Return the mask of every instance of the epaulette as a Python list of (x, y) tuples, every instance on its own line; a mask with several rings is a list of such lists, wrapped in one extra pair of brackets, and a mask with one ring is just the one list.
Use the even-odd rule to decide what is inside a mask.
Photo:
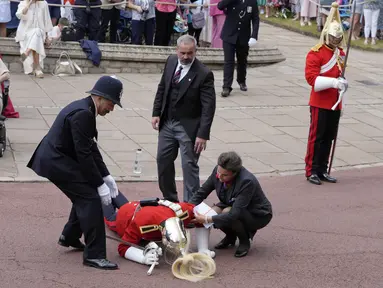
[(320, 51), (319, 50), (323, 45), (319, 43), (317, 44), (313, 47), (310, 49), (315, 52), (316, 52)]

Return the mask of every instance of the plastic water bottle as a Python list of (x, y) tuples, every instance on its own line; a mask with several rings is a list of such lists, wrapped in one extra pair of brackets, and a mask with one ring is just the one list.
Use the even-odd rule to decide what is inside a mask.
[(134, 164), (134, 168), (133, 173), (136, 174), (141, 174), (142, 172), (141, 163), (140, 165), (140, 160), (142, 152), (142, 149), (137, 149), (136, 152), (136, 156)]

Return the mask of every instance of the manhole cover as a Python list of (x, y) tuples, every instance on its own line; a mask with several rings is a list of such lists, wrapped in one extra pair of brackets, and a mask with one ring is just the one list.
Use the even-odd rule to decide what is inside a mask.
[(367, 86), (376, 86), (380, 85), (379, 83), (368, 80), (357, 80), (357, 82), (361, 83)]

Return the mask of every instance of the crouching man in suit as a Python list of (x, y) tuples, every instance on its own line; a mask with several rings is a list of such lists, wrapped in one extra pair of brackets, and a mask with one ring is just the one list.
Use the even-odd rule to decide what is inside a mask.
[[(64, 228), (58, 244), (65, 247), (72, 247), (83, 250), (83, 264), (92, 267), (111, 270), (119, 267), (106, 259), (106, 240), (102, 204), (107, 205), (111, 203), (111, 198), (115, 198), (118, 194), (118, 189), (115, 181), (108, 171), (96, 142), (97, 138), (96, 119), (97, 114), (103, 116), (114, 110), (115, 103), (121, 107), (120, 101), (123, 88), (122, 82), (114, 77), (103, 76), (96, 83), (93, 89), (87, 93), (91, 96), (72, 102), (61, 110), (48, 133), (42, 140), (38, 146), (27, 166), (37, 173), (40, 177), (46, 177), (66, 195), (72, 201), (72, 207), (68, 221)], [(85, 246), (79, 239), (84, 233)]]
[(219, 214), (214, 216), (206, 216), (195, 213), (195, 222), (201, 223), (214, 223), (214, 227), (223, 231), (227, 235), (214, 247), (217, 249), (224, 249), (230, 246), (234, 246), (237, 238), (239, 239), (239, 245), (235, 253), (236, 258), (246, 256), (250, 248), (250, 241), (258, 230), (265, 227), (272, 220), (272, 208), (271, 204), (265, 195), (258, 181), (254, 175), (242, 166), (242, 161), (239, 155), (234, 152), (225, 152), (219, 156), (217, 165), (207, 180), (193, 196), (189, 203), (197, 205), (207, 198), (212, 191), (216, 190), (217, 195), (220, 202), (216, 204), (211, 208)]

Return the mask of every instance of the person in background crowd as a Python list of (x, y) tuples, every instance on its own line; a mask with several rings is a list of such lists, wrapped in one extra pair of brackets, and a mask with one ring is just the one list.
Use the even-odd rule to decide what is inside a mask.
[[(361, 27), (361, 23), (360, 25), (361, 20), (361, 16), (363, 13), (363, 4), (359, 4), (363, 2), (363, 0), (355, 0), (356, 2), (356, 7), (354, 12), (353, 8), (354, 10), (354, 5), (351, 6), (352, 11), (351, 12), (355, 14), (354, 20), (352, 24), (353, 26), (352, 28), (353, 34), (351, 39), (354, 40), (358, 40), (359, 38)], [(349, 16), (352, 17), (352, 16), (353, 15)]]
[(200, 34), (201, 34), (203, 28), (201, 28), (197, 29), (193, 27), (192, 20), (192, 15), (198, 13), (203, 12), (204, 9), (208, 9), (206, 8), (208, 7), (206, 3), (202, 3), (205, 1), (203, 0), (191, 0), (191, 3), (194, 5), (189, 6), (188, 21), (188, 34), (192, 36), (196, 39), (198, 48), (200, 46), (199, 43)]
[(170, 4), (163, 4), (157, 3), (155, 7), (156, 7), (155, 12), (156, 25), (154, 45), (159, 46), (168, 46), (170, 42), (171, 36), (173, 32), (173, 27), (175, 22), (177, 10), (175, 5), (170, 5), (171, 3), (175, 4), (177, 0), (161, 0), (161, 2), (166, 2)]
[(300, 19), (301, 7), (301, 0), (294, 0), (291, 2), (294, 2), (293, 6), (294, 10), (293, 10), (295, 14), (295, 18), (294, 16), (293, 21), (296, 21)]
[(241, 91), (247, 91), (246, 79), (247, 69), (247, 60), (249, 48), (254, 46), (257, 42), (259, 26), (259, 19), (258, 4), (256, 0), (245, 0), (241, 1), (231, 0), (222, 0), (217, 4), (218, 9), (225, 12), (226, 16), (225, 22), (222, 30), (221, 37), (223, 41), (224, 59), (224, 70), (223, 89), (221, 95), (223, 97), (228, 97), (232, 90), (235, 61), (235, 56), (237, 56), (237, 80)]
[[(98, 36), (98, 41), (101, 43), (105, 43), (106, 32), (107, 32), (109, 26), (109, 42), (112, 43), (116, 43), (118, 26), (120, 19), (120, 13), (121, 9), (125, 9), (126, 5), (124, 4), (119, 4), (121, 5), (111, 6), (105, 6), (101, 8), (102, 14), (102, 21)], [(102, 4), (104, 5), (106, 4), (110, 4), (122, 2), (122, 0), (102, 0)], [(110, 22), (110, 27), (109, 25)]]
[(11, 14), (10, 1), (8, 0), (0, 0), (0, 37), (6, 37), (7, 32), (6, 25), (6, 24), (12, 20)]
[(10, 3), (11, 11), (11, 21), (6, 24), (7, 33), (7, 37), (9, 37), (14, 38), (16, 34), (17, 29), (19, 25), (20, 20), (17, 18), (16, 14), (18, 7), (19, 3), (17, 2), (12, 2)]
[(144, 37), (146, 45), (153, 45), (156, 22), (155, 21), (155, 0), (133, 0), (132, 17), (132, 44), (138, 45), (142, 45), (142, 37)]
[[(0, 109), (1, 115), (5, 117), (6, 118), (19, 118), (19, 113), (15, 111), (11, 100), (9, 94), (8, 97), (7, 106)], [(2, 60), (1, 53), (0, 55), (0, 86), (1, 84), (0, 90), (1, 88), (0, 94), (5, 92), (4, 91), (5, 87), (4, 86), (4, 81), (10, 79), (10, 75), (9, 71), (7, 67)]]
[(43, 77), (43, 62), (46, 56), (45, 51), (44, 44), (46, 40), (47, 33), (53, 29), (52, 22), (50, 17), (48, 5), (46, 1), (28, 0), (20, 1), (16, 15), (21, 20), (16, 33), (15, 41), (19, 42), (20, 46), (21, 60), (22, 60), (25, 74), (33, 73), (36, 77), (41, 78)]
[[(59, 6), (49, 6), (49, 11), (53, 27), (54, 26), (56, 26), (57, 22), (60, 17), (61, 13), (60, 8)], [(61, 0), (46, 0), (48, 4), (57, 4), (61, 5)]]
[(57, 41), (61, 38), (61, 33), (64, 27), (69, 26), (70, 24), (68, 19), (66, 18), (60, 18), (58, 22), (57, 26), (53, 27), (53, 28), (48, 34), (47, 44), (50, 45), (52, 42)]
[[(211, 47), (214, 48), (223, 48), (223, 42), (220, 35), (221, 35), (222, 30), (225, 20), (226, 16), (223, 11), (218, 9), (216, 5), (211, 5), (209, 8), (209, 14), (212, 18), (212, 26)], [(211, 0), (209, 4), (216, 4), (220, 1), (218, 0)]]
[(376, 45), (377, 35), (378, 21), (380, 12), (380, 8), (379, 1), (377, 0), (371, 0), (371, 1), (364, 3), (363, 9), (364, 13), (365, 20), (364, 35), (365, 39), (364, 44), (366, 45), (370, 44), (368, 40), (371, 34), (371, 45)]
[(301, 18), (300, 25), (303, 26), (309, 25), (310, 27), (312, 24), (310, 20), (310, 19), (316, 17), (317, 15), (317, 7), (315, 3), (313, 3), (309, 0), (302, 0), (301, 3)]
[(88, 39), (96, 41), (98, 40), (98, 33), (100, 29), (100, 25), (102, 14), (101, 8), (92, 8), (92, 6), (97, 6), (102, 4), (100, 0), (75, 0), (75, 5), (87, 6), (87, 8), (74, 8), (73, 10), (74, 16), (76, 20), (74, 27), (76, 30), (76, 40), (78, 41), (83, 39), (88, 31)]

